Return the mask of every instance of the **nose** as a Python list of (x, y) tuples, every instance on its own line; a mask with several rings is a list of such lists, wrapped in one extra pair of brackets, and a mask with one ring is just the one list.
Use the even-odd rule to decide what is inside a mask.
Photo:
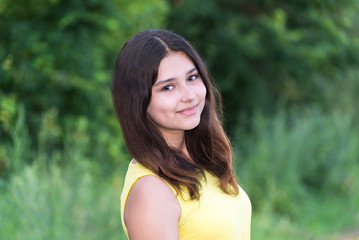
[(196, 97), (196, 95), (194, 91), (191, 87), (186, 84), (184, 84), (181, 89), (181, 101), (186, 102), (192, 102)]

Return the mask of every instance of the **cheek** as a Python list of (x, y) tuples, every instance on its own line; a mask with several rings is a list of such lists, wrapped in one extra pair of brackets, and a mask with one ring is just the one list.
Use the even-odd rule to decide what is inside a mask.
[(169, 99), (154, 98), (156, 99), (151, 99), (150, 103), (147, 109), (147, 112), (152, 119), (156, 119), (161, 117), (161, 115), (167, 114), (174, 110), (174, 105), (173, 107), (170, 100), (169, 102)]
[(205, 86), (203, 82), (199, 87), (198, 85), (197, 92), (196, 90), (198, 98), (202, 99), (201, 100), (205, 99), (207, 91)]

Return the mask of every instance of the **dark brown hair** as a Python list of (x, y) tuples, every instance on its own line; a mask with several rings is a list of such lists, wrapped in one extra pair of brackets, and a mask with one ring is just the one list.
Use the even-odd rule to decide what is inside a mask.
[[(238, 195), (238, 187), (232, 165), (232, 155), (230, 143), (223, 129), (219, 118), (222, 114), (221, 107), (217, 107), (216, 98), (220, 105), (220, 95), (212, 83), (205, 65), (195, 50), (183, 37), (166, 30), (147, 30), (139, 33), (125, 43), (117, 58), (113, 80), (112, 91), (115, 110), (119, 120), (127, 147), (131, 155), (141, 164), (165, 180), (181, 193), (181, 186), (188, 189), (191, 199), (199, 199), (200, 176), (204, 176), (204, 170), (220, 178), (220, 187), (226, 194)], [(161, 60), (171, 52), (183, 52), (193, 61), (207, 89), (206, 100), (199, 125), (191, 130), (185, 131), (185, 140), (188, 151), (195, 165), (181, 152), (169, 147), (160, 132), (147, 115), (147, 108), (151, 98), (152, 86), (156, 81)]]

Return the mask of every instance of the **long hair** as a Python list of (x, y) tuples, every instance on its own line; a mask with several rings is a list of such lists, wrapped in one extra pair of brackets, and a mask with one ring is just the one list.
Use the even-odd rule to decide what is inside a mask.
[[(230, 143), (223, 129), (219, 116), (222, 117), (221, 99), (218, 91), (212, 83), (206, 67), (199, 55), (189, 43), (182, 37), (166, 30), (147, 30), (139, 33), (125, 43), (117, 57), (113, 79), (112, 92), (115, 110), (121, 126), (126, 145), (133, 158), (145, 167), (149, 169), (169, 183), (180, 193), (183, 187), (187, 188), (191, 199), (200, 199), (200, 178), (205, 176), (203, 171), (207, 171), (220, 179), (219, 187), (227, 194), (238, 195), (238, 187), (235, 174), (232, 165), (232, 155)], [(148, 117), (147, 110), (151, 97), (152, 87), (157, 78), (160, 62), (171, 52), (183, 52), (192, 60), (198, 71), (207, 90), (205, 102), (199, 125), (193, 129), (185, 131), (185, 140), (187, 149), (194, 163), (189, 160), (181, 151), (171, 148), (166, 142), (159, 130)]]

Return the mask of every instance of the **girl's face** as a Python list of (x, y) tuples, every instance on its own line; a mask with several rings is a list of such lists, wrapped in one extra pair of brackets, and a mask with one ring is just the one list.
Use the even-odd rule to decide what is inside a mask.
[(205, 104), (206, 88), (192, 60), (183, 52), (172, 52), (159, 63), (158, 76), (152, 88), (152, 95), (147, 110), (149, 116), (162, 133), (164, 135), (170, 134), (171, 132), (175, 132), (193, 129), (199, 124), (201, 114)]

